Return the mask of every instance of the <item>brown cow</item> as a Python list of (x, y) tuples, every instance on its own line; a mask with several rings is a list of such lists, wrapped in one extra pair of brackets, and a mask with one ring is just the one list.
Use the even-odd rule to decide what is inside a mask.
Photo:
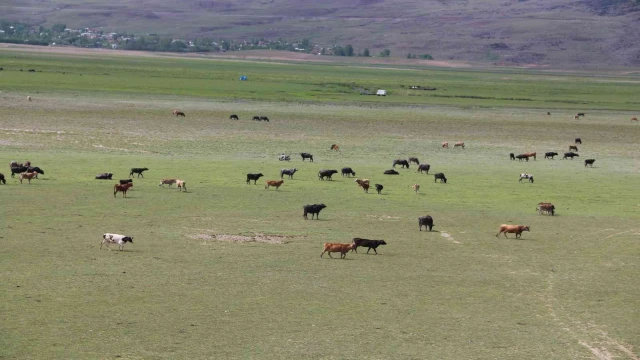
[(180, 116), (185, 117), (185, 113), (178, 110), (174, 110), (173, 113), (176, 116)]
[(267, 189), (271, 186), (275, 187), (276, 189), (277, 190), (284, 182), (284, 180), (267, 180), (265, 184), (265, 189)]
[(339, 151), (339, 145), (335, 144), (332, 144), (330, 150)]
[(516, 239), (521, 236), (522, 232), (525, 231), (530, 231), (530, 230), (529, 226), (519, 225), (512, 225), (502, 224), (500, 227), (499, 231), (496, 235), (497, 238), (501, 233), (504, 233), (505, 238), (508, 238), (506, 233), (515, 233), (516, 235)]
[(160, 186), (164, 187), (165, 184), (168, 184), (170, 188), (171, 186), (171, 185), (175, 184), (177, 181), (176, 179), (162, 179), (159, 185)]
[(114, 199), (116, 196), (117, 192), (121, 192), (123, 193), (123, 197), (126, 197), (126, 194), (129, 188), (133, 187), (133, 183), (126, 183), (124, 184), (115, 184), (114, 187)]
[(20, 174), (19, 178), (21, 185), (23, 179), (27, 179), (28, 180), (28, 184), (30, 184), (31, 179), (36, 178), (37, 178), (37, 173), (35, 172), (25, 172)]
[(420, 188), (420, 185), (418, 184), (414, 184), (413, 183), (412, 188), (415, 192), (417, 194)]
[(638, 118), (636, 117), (632, 117), (631, 119), (632, 123), (634, 121), (638, 122)]
[(454, 148), (460, 147), (464, 149), (465, 147), (465, 146), (464, 142), (457, 142), (454, 144)]
[(578, 151), (578, 149), (576, 145), (569, 145), (569, 151), (573, 150)]
[(448, 142), (443, 142), (442, 144), (442, 148), (449, 148), (449, 146)]
[(370, 180), (368, 179), (362, 179), (356, 178), (355, 181), (358, 185), (358, 186), (363, 188), (364, 191), (368, 193), (369, 186), (370, 184)]
[(545, 213), (552, 216), (555, 214), (555, 207), (553, 204), (546, 202), (540, 202), (535, 210), (541, 215)]
[(535, 161), (536, 159), (536, 152), (530, 152), (522, 154), (523, 155), (527, 158), (527, 161), (529, 157), (533, 157)]
[(574, 117), (575, 120), (578, 120), (579, 118), (578, 114), (577, 116), (576, 114)]
[(346, 253), (355, 248), (356, 245), (353, 243), (349, 244), (343, 243), (324, 243), (324, 248), (322, 254), (321, 252), (321, 257), (323, 257), (324, 253), (327, 252), (332, 259), (331, 253), (334, 252), (339, 252), (341, 253), (341, 257), (342, 259), (346, 258)]

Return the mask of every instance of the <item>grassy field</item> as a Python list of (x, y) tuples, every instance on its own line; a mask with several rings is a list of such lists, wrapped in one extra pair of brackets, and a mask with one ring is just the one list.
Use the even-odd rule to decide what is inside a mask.
[[(638, 114), (637, 85), (615, 77), (415, 69), (399, 70), (268, 63), (139, 58), (135, 59), (43, 56), (0, 51), (0, 147), (0, 163), (29, 160), (46, 172), (29, 186), (11, 178), (0, 189), (0, 277), (0, 359), (90, 359), (279, 358), (302, 359), (638, 359), (640, 346), (639, 225), (640, 126), (628, 120)], [(348, 254), (346, 260), (319, 258), (323, 242), (349, 242), (355, 237), (386, 240), (378, 255)], [(358, 175), (386, 186), (382, 195), (363, 193), (350, 178), (318, 181), (317, 171), (352, 166)], [(449, 178), (448, 184), (434, 183), (433, 176), (417, 174), (414, 166), (395, 177), (382, 175), (394, 159), (415, 156)], [(450, 95), (481, 94), (484, 98), (410, 96), (398, 86), (423, 77), (430, 84), (445, 84)], [(96, 173), (113, 172), (116, 179), (127, 178), (130, 167), (149, 167), (144, 178), (136, 179), (127, 199), (112, 196), (113, 181), (93, 180)], [(295, 167), (300, 170), (277, 191), (244, 182), (246, 172), (263, 172), (266, 179), (277, 179), (282, 167)], [(390, 87), (387, 99), (338, 92), (331, 84), (353, 82)], [(124, 233), (135, 237), (122, 253), (98, 248), (104, 232)], [(532, 229), (519, 240), (494, 237), (501, 223), (528, 224)], [(576, 136), (584, 141), (575, 160), (543, 160), (544, 151), (565, 152)], [(160, 178), (177, 177), (187, 181), (188, 193), (158, 187)], [(318, 221), (302, 219), (303, 204), (326, 203)], [(556, 203), (557, 217), (539, 216), (534, 209), (540, 200)], [(429, 214), (436, 220), (434, 232), (416, 232), (417, 217)], [(538, 151), (538, 161), (508, 161), (509, 152)], [(466, 149), (440, 149), (441, 141), (465, 141)], [(522, 171), (535, 174), (535, 184), (517, 182)], [(314, 153), (315, 163), (301, 162), (298, 152)], [(252, 122), (252, 115), (269, 115), (270, 123)], [(278, 153), (292, 154), (291, 163), (278, 162)], [(582, 166), (585, 158), (596, 158), (593, 169)], [(173, 108), (185, 111), (185, 119), (171, 116)], [(587, 111), (585, 119), (572, 120), (576, 111)], [(240, 73), (250, 76), (249, 82), (234, 81)], [(332, 143), (341, 144), (340, 153), (328, 150)], [(422, 186), (419, 195), (410, 190), (415, 182)], [(20, 72), (19, 67), (42, 70), (37, 73)], [(239, 121), (227, 120), (232, 112), (241, 116)]]

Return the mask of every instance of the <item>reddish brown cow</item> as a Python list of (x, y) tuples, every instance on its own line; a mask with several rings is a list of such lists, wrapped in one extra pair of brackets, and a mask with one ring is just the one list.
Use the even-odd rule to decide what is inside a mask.
[(530, 231), (530, 230), (529, 226), (517, 225), (512, 225), (502, 224), (500, 227), (499, 231), (496, 235), (497, 238), (501, 233), (504, 233), (505, 238), (508, 238), (506, 233), (515, 233), (516, 235), (516, 239), (521, 236), (522, 232), (525, 231)]
[(272, 186), (276, 188), (276, 191), (284, 182), (284, 180), (267, 180), (265, 184), (265, 189), (267, 189)]
[(465, 146), (464, 142), (457, 142), (454, 144), (454, 148), (460, 147), (464, 149), (465, 147)]
[(569, 145), (569, 151), (573, 151), (572, 150), (578, 151), (578, 149), (576, 145)]
[(638, 118), (636, 117), (632, 117), (631, 119), (632, 123), (634, 121), (638, 122)]
[(26, 172), (20, 174), (19, 178), (21, 185), (23, 179), (27, 179), (29, 184), (30, 184), (31, 179), (36, 178), (37, 178), (37, 173), (35, 172), (30, 172), (32, 173)]
[(126, 194), (129, 188), (133, 187), (133, 183), (126, 183), (124, 184), (115, 184), (114, 187), (114, 199), (116, 196), (117, 192), (121, 192), (123, 193), (123, 197), (126, 197)]
[(442, 144), (442, 148), (449, 148), (449, 146), (448, 142), (443, 142)]
[(344, 243), (324, 243), (324, 248), (322, 254), (321, 252), (321, 257), (323, 257), (324, 253), (327, 252), (332, 259), (331, 253), (334, 252), (339, 252), (341, 253), (341, 257), (342, 259), (346, 258), (346, 253), (355, 248), (356, 245), (353, 243), (348, 244)]
[(533, 157), (535, 161), (536, 159), (536, 152), (528, 152), (523, 154), (521, 154), (527, 158), (527, 161), (529, 157)]
[(330, 150), (339, 151), (339, 145), (335, 144), (332, 144)]

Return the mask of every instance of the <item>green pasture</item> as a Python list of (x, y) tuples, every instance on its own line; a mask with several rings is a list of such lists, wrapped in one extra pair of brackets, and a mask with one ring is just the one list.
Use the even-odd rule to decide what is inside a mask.
[[(421, 69), (391, 70), (324, 65), (143, 58), (83, 58), (0, 52), (0, 158), (8, 184), (0, 187), (0, 359), (522, 359), (637, 359), (640, 345), (639, 317), (640, 153), (640, 125), (628, 122), (637, 112), (637, 86), (612, 76), (515, 73)], [(349, 253), (345, 259), (320, 257), (323, 242), (349, 242), (355, 237), (386, 240), (378, 255)], [(486, 97), (536, 98), (531, 101), (431, 97), (427, 91), (412, 97), (398, 85), (421, 78), (458, 96), (479, 91)], [(434, 183), (432, 175), (417, 174), (415, 165), (396, 176), (381, 175), (395, 159), (415, 156), (449, 178), (448, 184)], [(351, 166), (359, 176), (384, 185), (383, 195), (362, 193), (352, 179), (335, 175), (333, 181), (319, 181), (317, 171)], [(112, 172), (115, 180), (127, 178), (131, 167), (149, 167), (125, 198), (112, 196), (113, 181), (94, 180), (97, 173)], [(8, 162), (28, 160), (46, 172), (28, 186), (8, 176)], [(387, 98), (342, 93), (329, 83), (381, 84), (393, 90)], [(104, 232), (128, 234), (135, 238), (122, 252), (98, 248)], [(576, 136), (583, 138), (575, 160), (544, 160), (544, 151), (565, 152)], [(530, 225), (520, 240), (494, 237), (502, 223)], [(264, 179), (279, 179), (279, 169), (297, 167), (299, 171), (278, 190), (264, 190)], [(318, 221), (302, 219), (303, 204), (326, 203)], [(173, 176), (187, 181), (187, 193), (158, 186), (160, 180)], [(557, 204), (556, 217), (538, 215), (534, 209), (541, 200)], [(434, 232), (418, 232), (417, 217), (429, 214), (435, 219)], [(509, 153), (538, 152), (538, 159), (525, 162), (509, 161)], [(466, 149), (441, 149), (441, 141), (465, 141)], [(244, 183), (248, 171), (266, 175), (256, 185)], [(517, 182), (522, 172), (534, 174), (535, 184)], [(300, 161), (299, 152), (312, 152), (315, 162)], [(250, 121), (253, 115), (269, 115), (270, 123)], [(171, 116), (173, 108), (186, 112), (185, 119)], [(291, 162), (277, 161), (279, 153), (291, 154)], [(575, 122), (572, 115), (583, 109), (587, 116)], [(586, 158), (596, 159), (593, 169), (582, 166)], [(250, 82), (236, 81), (238, 74), (248, 75)], [(340, 153), (328, 150), (332, 143), (340, 144)], [(232, 112), (241, 116), (239, 121), (227, 120)], [(415, 183), (422, 185), (418, 195), (410, 187)], [(257, 238), (266, 242), (232, 240)]]

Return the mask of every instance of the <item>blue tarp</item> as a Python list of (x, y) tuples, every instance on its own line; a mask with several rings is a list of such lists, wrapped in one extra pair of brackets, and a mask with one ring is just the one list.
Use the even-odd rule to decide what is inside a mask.
[(240, 80), (243, 81), (247, 80), (247, 77), (243, 75), (243, 76), (240, 77)]

